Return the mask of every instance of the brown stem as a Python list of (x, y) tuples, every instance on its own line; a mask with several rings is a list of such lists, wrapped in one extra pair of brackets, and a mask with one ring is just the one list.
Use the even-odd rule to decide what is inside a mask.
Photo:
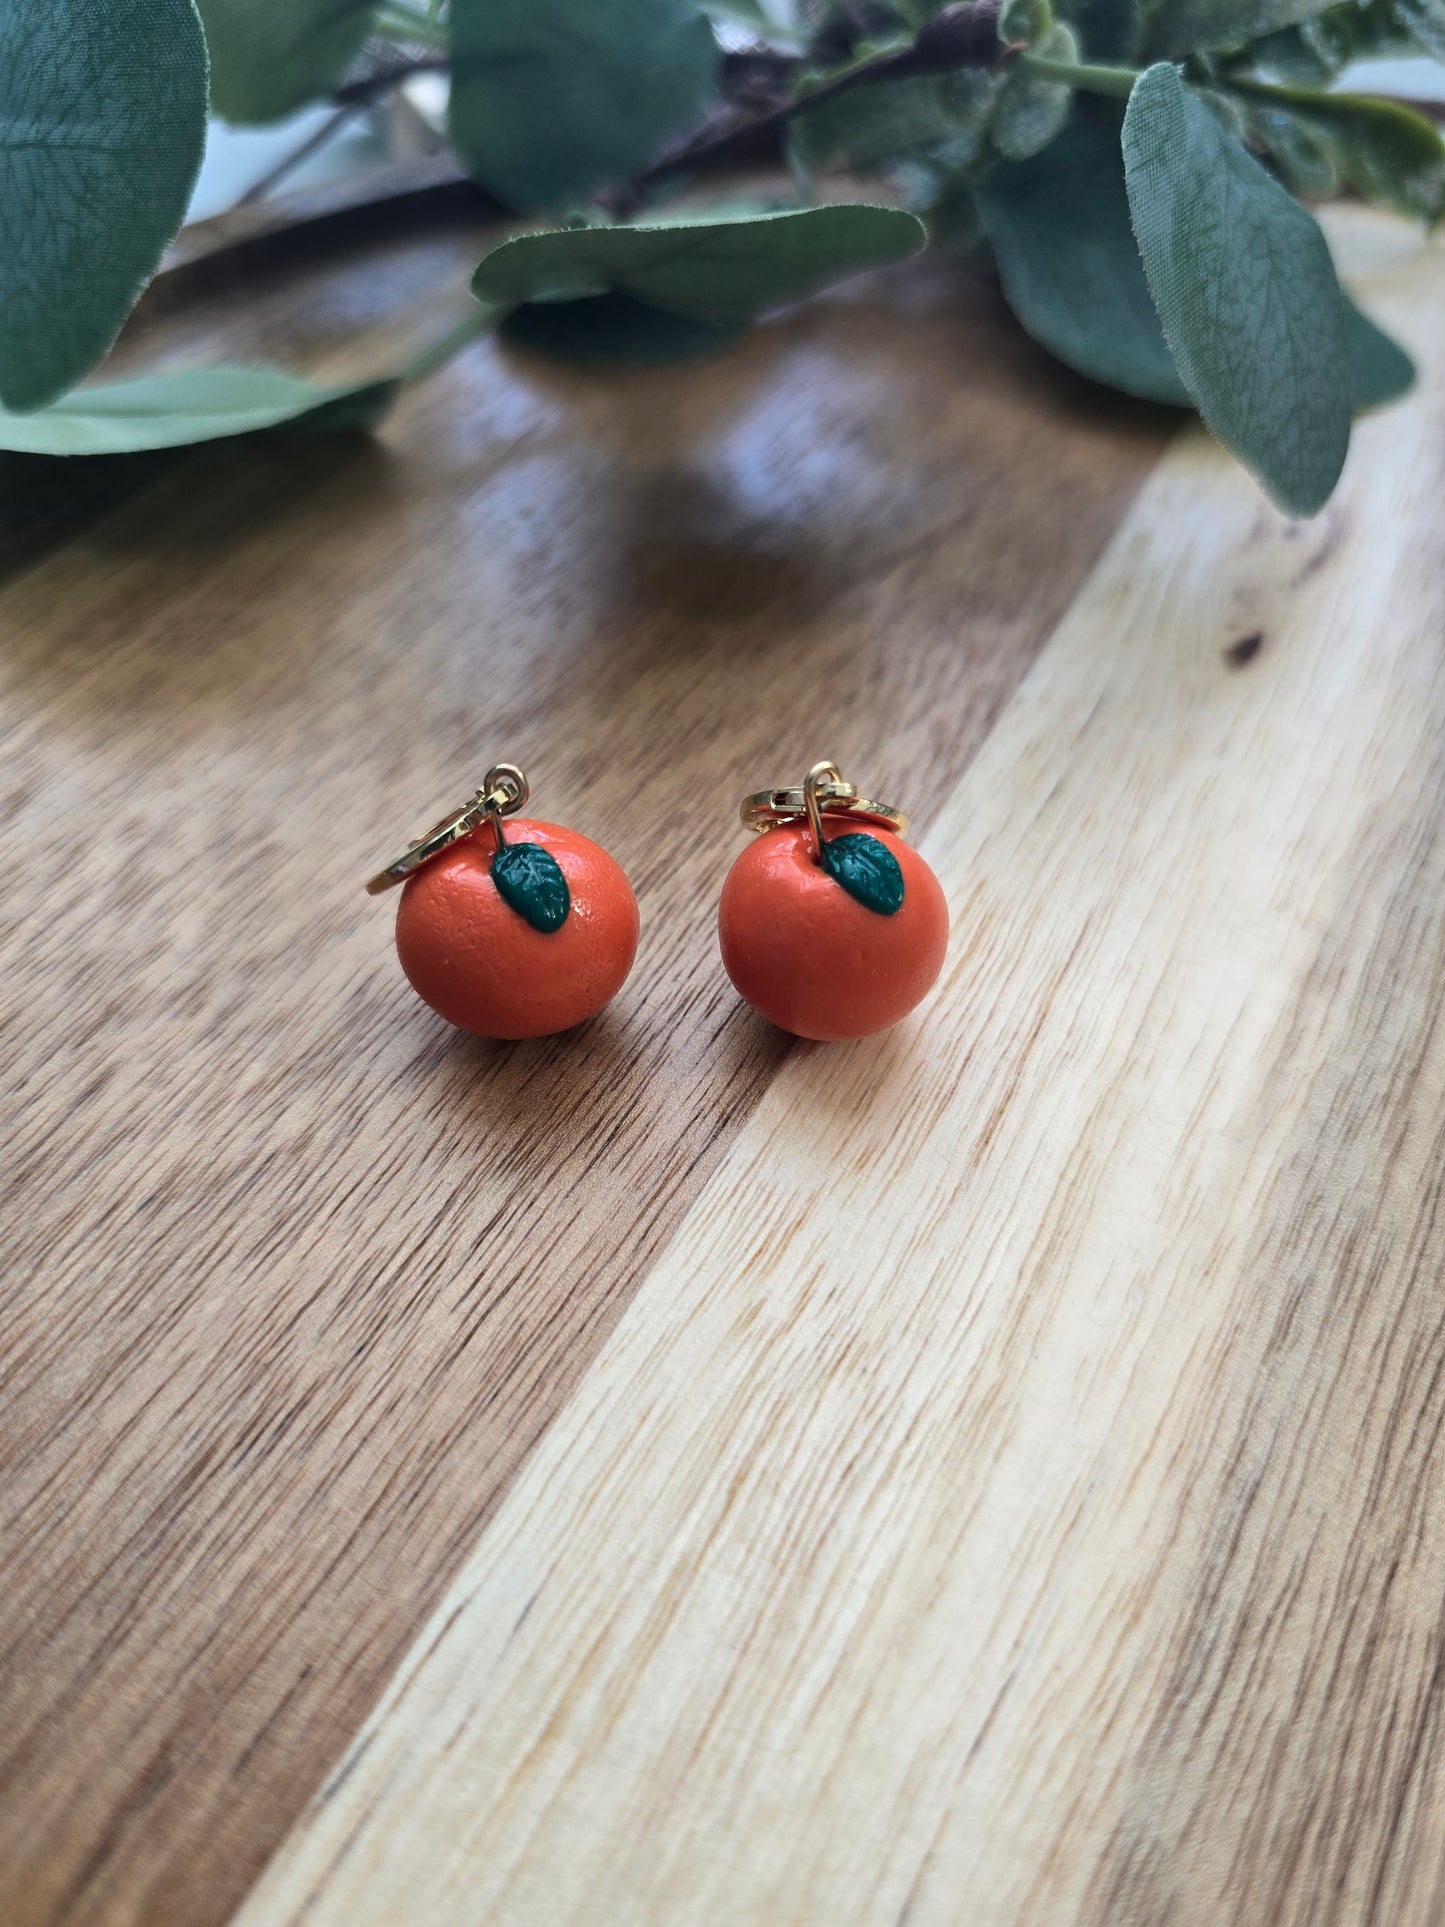
[(347, 105), (337, 108), (305, 141), (289, 152), (239, 197), (236, 206), (244, 206), (268, 198), (295, 169), (318, 152), (349, 119), (355, 110), (353, 106)]
[(945, 8), (922, 27), (910, 45), (867, 61), (762, 113), (742, 118), (731, 116), (723, 126), (711, 122), (661, 151), (629, 183), (628, 200), (634, 203), (648, 187), (678, 170), (733, 157), (737, 151), (783, 128), (795, 115), (877, 81), (948, 72), (969, 66), (993, 67), (1001, 55), (997, 26), (1002, 0), (969, 0)]
[(362, 77), (336, 89), (331, 98), (336, 107), (352, 108), (368, 104), (415, 75), (445, 71), (450, 65), (449, 59), (444, 53), (416, 57)]

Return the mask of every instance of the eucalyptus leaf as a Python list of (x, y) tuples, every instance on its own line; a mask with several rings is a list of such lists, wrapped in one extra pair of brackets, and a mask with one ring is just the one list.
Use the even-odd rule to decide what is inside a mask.
[(1237, 47), (1310, 19), (1335, 4), (1337, 0), (1165, 0), (1146, 17), (1143, 49), (1149, 59), (1180, 58), (1214, 49)]
[(1014, 47), (1028, 43), (1033, 38), (1036, 17), (1039, 10), (1039, 0), (1002, 0), (998, 17), (997, 32), (1000, 44), (1006, 47)]
[(371, 31), (379, 0), (197, 0), (209, 46), (211, 100), (217, 114), (236, 124), (257, 124), (275, 121), (334, 88), (342, 81)]
[(619, 291), (579, 299), (527, 302), (512, 311), (500, 327), (500, 337), (516, 345), (584, 365), (651, 366), (682, 362), (722, 352), (738, 339), (746, 323), (715, 322), (667, 312)]
[(977, 194), (1008, 302), (1028, 332), (1069, 367), (1131, 395), (1176, 406), (1193, 405), (1174, 364), (1147, 285), (1132, 228), (1117, 132), (1098, 119), (1078, 118), (1043, 153), (1017, 164), (997, 167)]
[(1393, 0), (1395, 15), (1421, 52), (1440, 62), (1445, 62), (1445, 0)]
[[(991, 142), (1006, 159), (1021, 161), (1039, 152), (1053, 140), (1067, 119), (1073, 91), (1065, 84), (1033, 74), (1016, 62), (1000, 86), (990, 127)], [(1072, 64), (1078, 60), (1078, 47), (1069, 28), (1056, 24), (1030, 50), (1044, 58)]]
[(1132, 60), (1137, 53), (1143, 33), (1144, 12), (1139, 0), (1062, 0), (1058, 13), (1073, 29), (1084, 56), (1090, 61), (1106, 63)]
[(1433, 224), (1445, 211), (1445, 143), (1438, 129), (1420, 113), (1397, 102), (1341, 93), (1321, 94), (1300, 89), (1276, 87), (1240, 80), (1233, 85), (1253, 107), (1255, 129), (1272, 150), (1303, 134), (1313, 139), (1328, 159), (1335, 174), (1364, 197)]
[(901, 209), (861, 203), (845, 203), (742, 216), (654, 218), (646, 223), (539, 231), (505, 240), (484, 257), (473, 278), (473, 291), (482, 302), (509, 307), (531, 300), (588, 297), (616, 290), (672, 313), (718, 323), (743, 322), (849, 274), (903, 258), (921, 248), (926, 234), (917, 217)]
[(1323, 505), (1338, 478), (1348, 449), (1351, 399), (1347, 311), (1324, 238), (1313, 219), (1266, 170), (1225, 133), (1206, 106), (1186, 89), (1176, 67), (1162, 63), (1149, 68), (1134, 85), (1125, 114), (1122, 143), (1130, 211), (1147, 279), (1178, 373), (1209, 428), (1253, 471), (1279, 505), (1294, 514), (1311, 515)]
[[(977, 194), (1007, 299), (1027, 332), (1067, 366), (1123, 392), (1169, 406), (1194, 406), (1175, 367), (1151, 297), (1131, 225), (1119, 145), (1110, 128), (1097, 119), (1079, 119), (1039, 157), (995, 170)], [(1411, 387), (1416, 372), (1408, 355), (1345, 297), (1353, 408), (1371, 408), (1397, 398)]]
[(0, 403), (12, 410), (36, 409), (70, 386), (102, 358), (182, 221), (204, 149), (208, 68), (201, 26), (191, 0), (0, 0), (0, 198), (6, 242), (0, 256)]
[(1373, 408), (1398, 399), (1412, 387), (1417, 376), (1411, 357), (1389, 336), (1375, 324), (1347, 297), (1349, 352), (1353, 406), (1357, 410)]
[(571, 906), (570, 891), (564, 874), (552, 853), (539, 845), (523, 842), (507, 842), (497, 851), (492, 860), (491, 876), (505, 902), (537, 931), (549, 934), (559, 929), (568, 917)]
[(820, 855), (823, 866), (831, 877), (864, 907), (879, 915), (892, 916), (903, 906), (905, 890), (902, 870), (893, 852), (876, 836), (859, 832), (824, 838)]
[(1302, 28), (1291, 27), (1263, 36), (1251, 44), (1249, 52), (1250, 65), (1287, 83), (1322, 88), (1330, 84), (1339, 69), (1332, 60), (1324, 58)]
[(818, 170), (840, 168), (861, 171), (890, 171), (909, 159), (928, 158), (943, 149), (953, 149), (955, 161), (973, 157), (997, 91), (993, 76), (975, 68), (944, 76), (912, 76), (858, 88), (794, 114), (788, 132), (795, 156), (806, 167)]
[(604, 182), (624, 179), (642, 165), (667, 138), (686, 129), (700, 116), (716, 84), (717, 50), (710, 23), (692, 0), (476, 0), (451, 0), (452, 62), (449, 129), (453, 144), (474, 177), (504, 201), (522, 210), (566, 209)]
[(1277, 112), (1264, 115), (1251, 115), (1249, 125), (1251, 144), (1270, 154), (1292, 192), (1303, 200), (1323, 200), (1337, 195), (1341, 187), (1341, 177), (1331, 153), (1330, 144), (1292, 115)]
[[(1431, 50), (1432, 14), (1445, 26), (1445, 0), (1372, 0), (1364, 6), (1343, 1), (1293, 27), (1267, 36), (1251, 44), (1247, 54), (1251, 68), (1271, 74), (1287, 84), (1316, 89), (1325, 87), (1345, 68), (1356, 61), (1408, 58)], [(1437, 58), (1445, 58), (1445, 38), (1443, 34)]]
[(74, 390), (40, 411), (22, 414), (0, 413), (0, 449), (58, 456), (110, 454), (181, 446), (278, 427), (315, 432), (373, 428), (390, 406), (401, 384), (393, 380), (343, 387), (327, 387), (264, 368), (218, 367), (201, 370), (136, 378)]

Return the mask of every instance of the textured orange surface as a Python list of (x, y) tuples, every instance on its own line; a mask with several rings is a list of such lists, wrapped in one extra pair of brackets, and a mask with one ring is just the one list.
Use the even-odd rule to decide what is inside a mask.
[(884, 915), (862, 905), (814, 860), (808, 829), (790, 824), (759, 835), (737, 859), (724, 884), (719, 913), (719, 936), (725, 968), (741, 995), (772, 1022), (797, 1035), (823, 1042), (868, 1036), (897, 1022), (918, 1004), (939, 975), (948, 945), (948, 910), (940, 885), (926, 862), (895, 835), (870, 825), (868, 830), (896, 856), (904, 876), (904, 903), (894, 915)]
[(539, 932), (503, 900), (492, 877), (493, 832), (486, 826), (426, 865), (404, 886), (396, 926), (397, 949), (406, 977), (426, 1003), (454, 1026), (499, 1040), (534, 1038), (562, 1032), (596, 1015), (618, 992), (632, 967), (639, 934), (639, 914), (633, 890), (619, 864), (595, 842), (576, 831), (539, 822), (516, 820), (507, 826), (508, 842), (537, 844), (551, 853), (565, 876), (571, 896), (570, 913), (557, 931)]

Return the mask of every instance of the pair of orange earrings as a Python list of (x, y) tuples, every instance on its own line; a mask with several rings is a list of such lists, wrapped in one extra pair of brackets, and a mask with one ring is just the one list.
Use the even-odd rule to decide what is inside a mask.
[[(526, 775), (513, 764), (492, 767), (477, 793), (366, 884), (372, 894), (403, 885), (395, 936), (402, 969), (419, 996), (449, 1023), (488, 1038), (514, 1041), (562, 1032), (596, 1015), (621, 988), (633, 964), (640, 929), (637, 901), (621, 866), (594, 841), (568, 828), (517, 818), (530, 796)], [(908, 820), (896, 809), (867, 800), (828, 762), (820, 762), (797, 787), (759, 792), (744, 800), (739, 817), (756, 839), (735, 861), (724, 883), (718, 915), (723, 966), (740, 994), (774, 1024), (798, 1036), (823, 1041), (857, 1038), (885, 1029), (913, 1010), (939, 976), (947, 944), (949, 911), (930, 866), (902, 840)]]

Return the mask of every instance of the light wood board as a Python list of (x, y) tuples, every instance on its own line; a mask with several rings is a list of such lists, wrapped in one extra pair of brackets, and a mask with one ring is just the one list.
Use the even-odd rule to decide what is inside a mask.
[(1445, 255), (1405, 242), (1372, 289), (1429, 364), (1415, 402), (1361, 428), (1341, 495), (1309, 528), (1285, 525), (1200, 435), (1175, 445), (924, 839), (958, 917), (951, 967), (920, 1022), (864, 1046), (794, 1052), (658, 1256), (625, 1317), (519, 1475), (385, 1696), (241, 1916), (243, 1924), (506, 1923), (1439, 1921), (1445, 1906), (1445, 1759), (1439, 1733), (1445, 1550), (1445, 1235), (1439, 1212), (1445, 1133), (1445, 557), (1440, 534), (1445, 485)]
[[(767, 1088), (787, 1045), (735, 1003), (716, 963), (711, 919), (742, 793), (832, 755), (929, 823), (1073, 597), (1162, 448), (1170, 418), (1116, 404), (1057, 371), (961, 269), (924, 262), (769, 323), (716, 363), (661, 371), (571, 372), (483, 344), (406, 401), (375, 446), (259, 442), (167, 461), (119, 513), (42, 519), (0, 597), (6, 883), (4, 1080), (10, 1208), (0, 1226), (0, 1571), (0, 1919), (6, 1927), (195, 1927), (227, 1919), (363, 1720), (495, 1508)], [(611, 1013), (577, 1037), (500, 1051), (452, 1035), (409, 997), (390, 948), (390, 907), (364, 898), (360, 880), (502, 755), (529, 768), (538, 812), (600, 836), (634, 877), (645, 924), (636, 974)], [(482, 241), (462, 231), (264, 274), (252, 258), (230, 283), (224, 261), (149, 304), (130, 355), (171, 364), (264, 355), (334, 376), (378, 368), (451, 324)]]

